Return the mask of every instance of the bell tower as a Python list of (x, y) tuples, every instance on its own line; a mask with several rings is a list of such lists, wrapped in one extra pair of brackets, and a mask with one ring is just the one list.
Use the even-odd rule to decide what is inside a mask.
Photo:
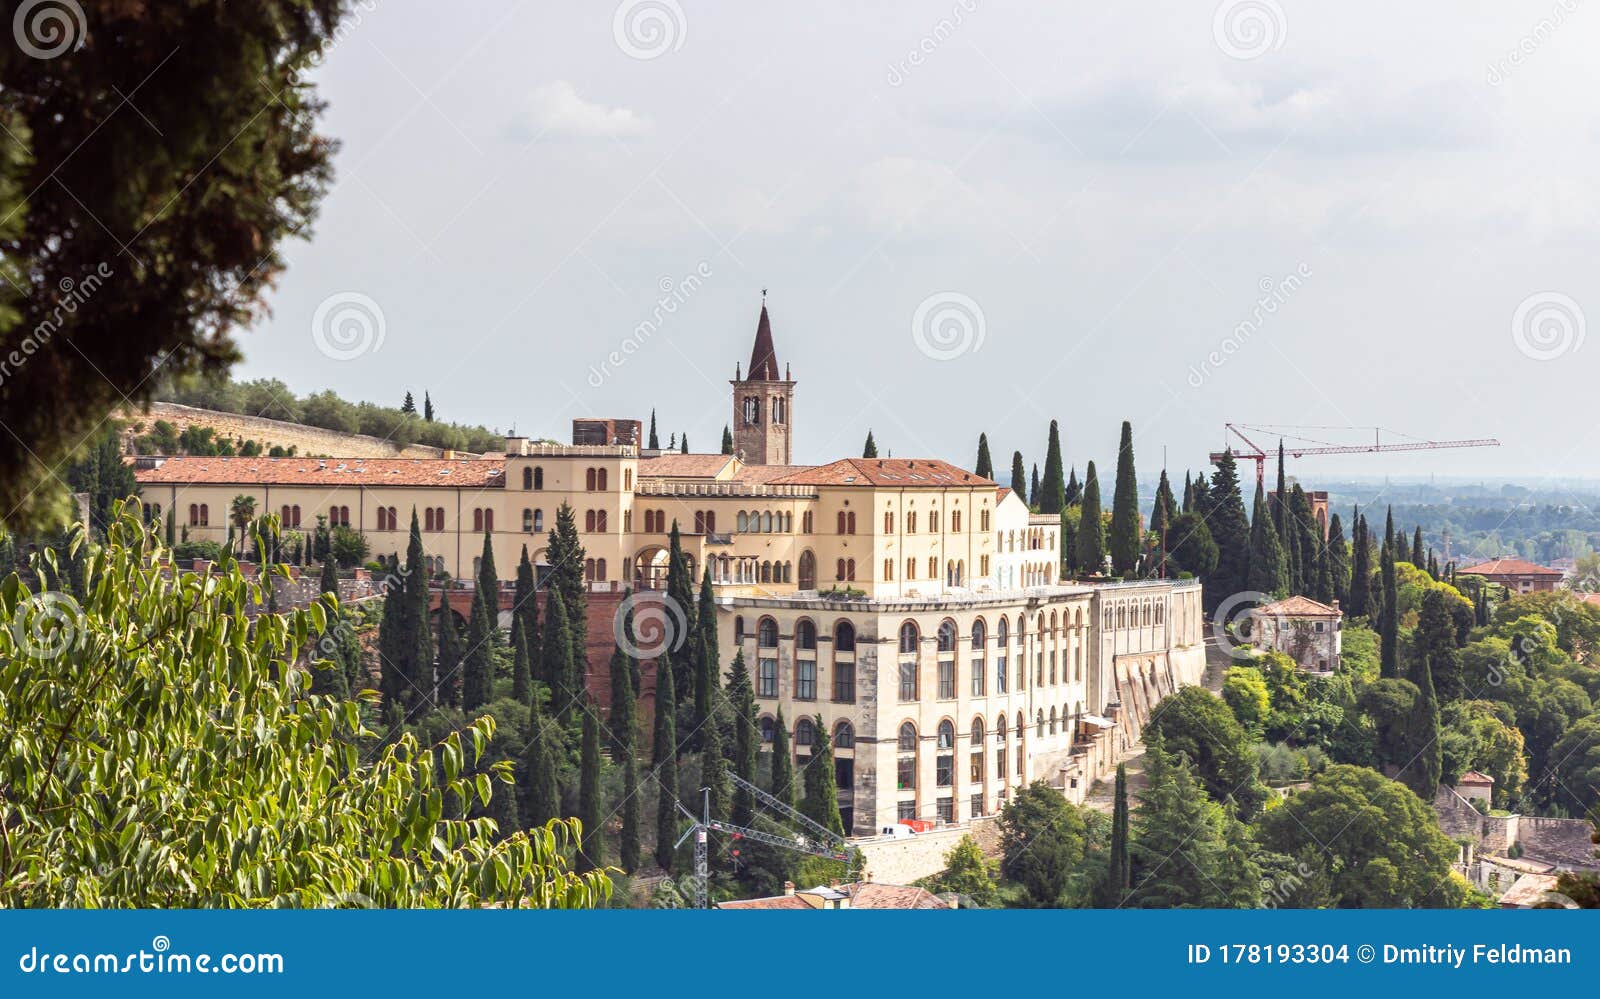
[(733, 388), (733, 434), (735, 455), (748, 465), (792, 465), (792, 404), (795, 383), (784, 369), (781, 376), (775, 353), (764, 288), (762, 304), (747, 374), (742, 374), (737, 365)]

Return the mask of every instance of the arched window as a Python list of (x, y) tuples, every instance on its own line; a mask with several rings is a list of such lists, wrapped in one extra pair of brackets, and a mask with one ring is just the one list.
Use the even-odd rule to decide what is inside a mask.
[(1039, 709), (1037, 713), (1036, 726), (1036, 736), (1042, 738), (1044, 734), (1045, 716), (1043, 710)]
[(806, 717), (800, 717), (795, 726), (795, 737), (794, 741), (797, 746), (811, 747), (815, 741), (815, 730), (812, 720)]
[(938, 739), (937, 745), (940, 750), (954, 748), (954, 740), (955, 736), (953, 724), (947, 719), (939, 724), (937, 731)]
[[(744, 511), (738, 511), (736, 518), (736, 530), (740, 533), (745, 533), (749, 531), (749, 521), (748, 514)], [(647, 531), (648, 529), (648, 514), (647, 516)]]
[(954, 652), (956, 641), (956, 627), (953, 620), (945, 619), (939, 626), (937, 634), (937, 651), (942, 652)]
[(936, 785), (940, 787), (949, 787), (953, 785), (954, 762), (954, 744), (955, 734), (953, 724), (947, 719), (940, 722), (937, 731), (937, 754), (935, 758)]
[(776, 648), (778, 644), (778, 626), (776, 621), (769, 617), (761, 618), (758, 627), (758, 643), (761, 648)]
[(846, 560), (841, 558), (836, 561), (836, 580), (843, 581), (846, 577)]
[(920, 636), (916, 624), (911, 621), (906, 621), (902, 626), (899, 632), (899, 650), (901, 654), (915, 654), (918, 650)]
[(845, 512), (841, 510), (837, 514), (837, 533), (842, 535), (847, 533), (846, 530), (847, 518)]
[(585, 481), (586, 490), (593, 491), (596, 489), (597, 473), (596, 469), (591, 467), (586, 470)]
[(971, 631), (971, 649), (975, 651), (982, 651), (986, 643), (986, 632), (985, 625), (982, 619), (974, 620)]
[(834, 648), (836, 652), (854, 652), (856, 643), (855, 629), (852, 624), (847, 621), (839, 621), (835, 628)]
[(1057, 730), (1057, 716), (1055, 707), (1052, 705), (1050, 709), (1048, 720), (1049, 729), (1048, 730), (1050, 735), (1055, 735)]
[(772, 515), (769, 511), (761, 515), (761, 524), (760, 531), (763, 533), (772, 533), (773, 527)]
[(773, 717), (765, 716), (760, 719), (761, 738), (764, 743), (771, 744), (774, 740), (775, 725)]
[(534, 470), (530, 467), (523, 467), (522, 474), (523, 489), (530, 491), (534, 488)]
[(856, 580), (856, 564), (854, 559), (846, 559), (845, 575), (845, 579), (852, 582)]
[(769, 561), (760, 563), (759, 577), (759, 581), (763, 583), (768, 583), (772, 582), (772, 565)]
[(607, 560), (604, 558), (599, 558), (596, 563), (597, 581), (603, 582), (607, 580)]
[(796, 627), (796, 645), (798, 649), (815, 651), (817, 635), (815, 624), (808, 620), (801, 620)]
[(1009, 628), (1007, 618), (1001, 617), (997, 623), (996, 636), (996, 641), (997, 647), (1003, 651), (1005, 649), (1009, 635)]
[(847, 720), (841, 720), (836, 726), (834, 738), (834, 749), (854, 749), (854, 734), (853, 725)]
[(606, 491), (608, 488), (608, 471), (605, 467), (597, 470), (597, 489), (600, 491)]
[(847, 516), (847, 529), (845, 533), (852, 535), (856, 534), (856, 516), (854, 512), (850, 512)]
[(905, 722), (899, 727), (897, 748), (899, 752), (915, 752), (918, 744), (918, 738), (915, 726), (910, 722)]
[[(534, 530), (533, 510), (525, 508), (522, 513), (522, 528), (525, 533), (532, 533)], [(430, 527), (431, 530), (431, 510), (429, 513)]]
[[(542, 509), (534, 509), (533, 526), (534, 532), (542, 531), (544, 528), (543, 514)], [(441, 517), (440, 521), (442, 526), (442, 510), (440, 510)]]
[(996, 720), (996, 738), (997, 742), (1004, 743), (1008, 737), (1007, 730), (1007, 720), (1005, 714), (1000, 714)]
[(533, 488), (536, 490), (542, 490), (544, 487), (544, 475), (542, 467), (536, 466), (533, 471)]

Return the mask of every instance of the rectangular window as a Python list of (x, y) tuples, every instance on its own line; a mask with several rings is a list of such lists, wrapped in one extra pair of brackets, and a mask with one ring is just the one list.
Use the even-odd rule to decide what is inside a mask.
[(1007, 775), (1007, 748), (1001, 747), (996, 750), (997, 765), (996, 772), (997, 778), (1001, 780), (1005, 779)]
[(914, 789), (916, 785), (916, 761), (914, 757), (902, 757), (897, 760), (897, 785), (899, 790), (907, 790)]
[(778, 683), (777, 678), (778, 664), (776, 659), (760, 659), (759, 666), (758, 696), (775, 699), (778, 695)]
[(911, 663), (899, 663), (899, 700), (904, 701), (915, 701), (917, 697), (917, 665), (912, 661)]
[(936, 806), (936, 813), (938, 821), (944, 823), (954, 823), (954, 817), (953, 798), (949, 797), (945, 797), (937, 799)]
[(897, 818), (903, 820), (916, 820), (916, 805), (914, 801), (900, 801), (897, 806)]
[(836, 662), (834, 666), (834, 701), (842, 703), (855, 703), (855, 669), (853, 663), (842, 663)]
[(997, 692), (1002, 694), (1007, 693), (1008, 685), (1007, 658), (1004, 654), (997, 656), (996, 678), (997, 682)]
[(986, 680), (985, 673), (985, 661), (981, 658), (974, 658), (971, 662), (971, 671), (972, 677), (971, 688), (972, 696), (977, 697), (985, 696), (986, 692), (985, 687)]
[(984, 781), (984, 754), (981, 752), (973, 752), (970, 757), (970, 779), (973, 783), (980, 784)]
[(985, 814), (983, 796), (981, 793), (976, 793), (971, 796), (970, 805), (970, 817), (979, 817)]
[(836, 784), (840, 790), (849, 790), (854, 788), (853, 775), (853, 758), (835, 758)]
[(941, 660), (938, 665), (938, 695), (940, 699), (949, 699), (955, 697), (955, 669), (953, 660)]
[(1024, 776), (1025, 764), (1025, 758), (1023, 753), (1019, 750), (1016, 759), (1016, 766), (1015, 770), (1016, 776), (1020, 778)]
[(936, 758), (936, 782), (938, 787), (950, 787), (953, 783), (954, 758), (950, 755), (941, 755)]
[(816, 661), (803, 659), (796, 661), (795, 697), (799, 700), (816, 700)]

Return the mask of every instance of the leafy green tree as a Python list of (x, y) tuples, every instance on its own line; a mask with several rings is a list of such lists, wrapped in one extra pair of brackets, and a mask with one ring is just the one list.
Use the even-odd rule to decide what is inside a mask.
[(1094, 461), (1090, 461), (1087, 465), (1083, 499), (1078, 526), (1075, 535), (1075, 567), (1079, 575), (1088, 576), (1104, 572), (1105, 553), (1104, 526), (1101, 514), (1099, 485)]
[(112, 424), (105, 427), (87, 447), (85, 457), (66, 468), (65, 480), (74, 492), (87, 494), (89, 520), (95, 536), (103, 536), (113, 518), (113, 505), (118, 501), (139, 495), (140, 489), (131, 466), (123, 461), (119, 426)]
[(780, 706), (777, 713), (774, 731), (771, 767), (771, 794), (785, 804), (793, 807), (795, 803), (794, 762), (790, 747), (790, 735)]
[(1108, 545), (1112, 559), (1113, 571), (1119, 575), (1127, 576), (1136, 570), (1142, 546), (1142, 538), (1137, 479), (1135, 470), (1131, 423), (1124, 420), (1121, 430)]
[(1600, 802), (1600, 717), (1590, 716), (1579, 720), (1559, 739), (1550, 755), (1555, 761), (1552, 799), (1568, 812), (1578, 814), (1595, 809)]
[(1202, 515), (1192, 511), (1185, 511), (1173, 520), (1168, 533), (1171, 566), (1169, 572), (1178, 571), (1187, 572), (1198, 578), (1208, 577), (1216, 569), (1219, 559), (1219, 549)]
[(869, 429), (863, 448), (863, 458), (872, 459), (879, 457), (878, 450), (872, 431)]
[(1040, 487), (1042, 492), (1036, 500), (1040, 513), (1058, 514), (1066, 507), (1066, 494), (1065, 469), (1062, 455), (1059, 426), (1056, 420), (1052, 420), (1049, 429), (1046, 464)]
[(581, 840), (575, 864), (579, 870), (593, 870), (604, 866), (603, 822), (601, 800), (601, 754), (598, 715), (594, 705), (585, 703), (582, 708), (582, 726), (579, 807), (578, 817), (581, 825)]
[(670, 873), (673, 867), (677, 826), (678, 779), (675, 692), (672, 677), (657, 659), (654, 712), (653, 766), (659, 789), (658, 797), (656, 859), (659, 866)]
[(1203, 513), (1218, 550), (1217, 568), (1206, 581), (1205, 595), (1208, 603), (1213, 606), (1232, 595), (1249, 590), (1250, 544), (1251, 526), (1245, 515), (1236, 466), (1232, 453), (1228, 449), (1217, 462)]
[(1222, 698), (1251, 739), (1262, 738), (1271, 710), (1271, 701), (1267, 685), (1260, 670), (1253, 666), (1245, 665), (1234, 665), (1228, 669), (1223, 682)]
[(997, 822), (1001, 838), (1001, 874), (1021, 886), (1032, 906), (1042, 908), (1070, 906), (1068, 890), (1074, 870), (1083, 860), (1086, 840), (1086, 824), (1081, 810), (1067, 801), (1060, 791), (1043, 781), (1037, 781), (1017, 791), (1014, 799), (1003, 808)]
[(1249, 590), (1280, 597), (1287, 591), (1285, 576), (1285, 560), (1264, 496), (1262, 486), (1258, 483), (1254, 503), (1254, 509), (1250, 526), (1250, 544), (1247, 586)]
[(815, 731), (813, 752), (806, 765), (803, 777), (804, 795), (799, 811), (814, 821), (841, 836), (846, 834), (838, 805), (838, 790), (831, 739), (821, 716), (817, 715), (814, 720)]
[(994, 480), (994, 469), (989, 444), (986, 433), (980, 433), (977, 455), (974, 468), (975, 473), (982, 478)]
[(1159, 739), (1169, 753), (1182, 754), (1189, 759), (1205, 789), (1218, 803), (1232, 800), (1246, 817), (1255, 815), (1264, 803), (1266, 792), (1259, 782), (1256, 759), (1251, 738), (1225, 702), (1202, 686), (1184, 687), (1163, 700), (1146, 726), (1143, 735), (1146, 740)]
[[(575, 831), (561, 823), (496, 840), (490, 827), (439, 817), (449, 795), (487, 805), (510, 778), (504, 767), (467, 777), (472, 760), (494, 744), (495, 724), (484, 718), (428, 746), (407, 731), (371, 746), (355, 704), (307, 695), (305, 674), (281, 669), (306, 653), (306, 643), (328, 628), (327, 601), (286, 613), (253, 613), (266, 602), (262, 580), (246, 578), (234, 562), (222, 562), (206, 577), (162, 574), (158, 534), (124, 504), (87, 566), (87, 598), (72, 611), (70, 635), (45, 622), (50, 644), (0, 628), (0, 725), (7, 734), (7, 790), (0, 807), (6, 849), (0, 855), (0, 904), (8, 908), (334, 906), (360, 894), (385, 907), (505, 905), (572, 907), (602, 904), (610, 891), (607, 878), (572, 875), (561, 858)], [(17, 622), (37, 613), (38, 599), (14, 575), (0, 584), (0, 618)]]
[(1183, 754), (1168, 753), (1158, 737), (1148, 742), (1146, 754), (1148, 786), (1132, 825), (1130, 850), (1131, 884), (1127, 905), (1144, 908), (1254, 908), (1260, 901), (1260, 873), (1253, 859), (1248, 831), (1226, 808), (1207, 798)]
[(1261, 844), (1282, 853), (1298, 853), (1308, 841), (1326, 845), (1324, 849), (1310, 854), (1329, 886), (1335, 905), (1342, 908), (1456, 907), (1462, 901), (1461, 891), (1451, 879), (1451, 864), (1460, 850), (1440, 829), (1433, 809), (1405, 786), (1367, 768), (1335, 764), (1311, 780), (1311, 786), (1289, 797), (1281, 806), (1266, 813), (1258, 827)]
[(939, 873), (925, 880), (922, 885), (936, 894), (955, 894), (963, 907), (990, 908), (998, 907), (1000, 900), (999, 888), (994, 879), (993, 864), (985, 855), (975, 839), (969, 834), (962, 837), (944, 857), (945, 866)]

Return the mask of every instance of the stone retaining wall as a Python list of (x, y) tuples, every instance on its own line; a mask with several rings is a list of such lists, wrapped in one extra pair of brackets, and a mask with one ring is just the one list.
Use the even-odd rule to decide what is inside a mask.
[(297, 448), (297, 454), (346, 458), (442, 458), (446, 453), (441, 449), (418, 444), (399, 444), (371, 436), (345, 433), (269, 419), (197, 408), (171, 403), (152, 402), (148, 413), (138, 411), (118, 413), (118, 418), (127, 422), (122, 436), (125, 449), (135, 437), (148, 433), (157, 420), (166, 420), (180, 432), (192, 425), (213, 428), (218, 438), (259, 441), (265, 450), (273, 446)]

